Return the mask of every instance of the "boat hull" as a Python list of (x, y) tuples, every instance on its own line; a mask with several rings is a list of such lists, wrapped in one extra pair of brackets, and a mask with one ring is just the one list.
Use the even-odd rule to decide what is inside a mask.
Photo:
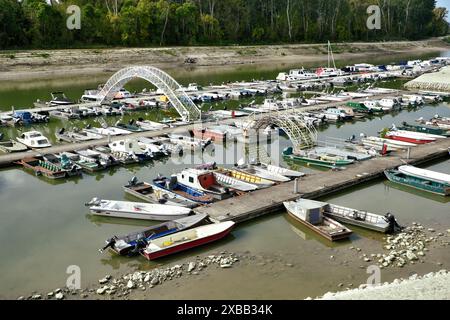
[(397, 170), (387, 170), (384, 172), (389, 181), (410, 187), (424, 191), (429, 192), (443, 196), (450, 196), (450, 185), (446, 185), (441, 183), (438, 183), (433, 181), (429, 181), (416, 177), (406, 175)]
[[(350, 230), (346, 232), (342, 232), (338, 234), (333, 235), (322, 231), (321, 229), (306, 221), (300, 218), (294, 213), (288, 209), (287, 210), (288, 214), (294, 219), (310, 229), (316, 233), (322, 236), (331, 241), (336, 241), (345, 239), (349, 238), (349, 237), (352, 233)], [(324, 221), (328, 223), (332, 223), (335, 222), (331, 219), (324, 217)]]
[(154, 252), (149, 253), (144, 250), (142, 255), (149, 260), (153, 260), (159, 258), (173, 254), (206, 244), (219, 240), (223, 238), (229, 234), (234, 226), (233, 224), (232, 226), (225, 230), (219, 233), (215, 234), (202, 238), (196, 239), (192, 241), (180, 244), (180, 245), (161, 250)]
[(436, 140), (426, 139), (422, 139), (410, 137), (393, 135), (386, 135), (386, 138), (389, 139), (393, 140), (406, 142), (416, 144), (426, 144), (432, 142)]
[(90, 212), (94, 215), (106, 217), (122, 218), (129, 219), (147, 220), (154, 221), (167, 221), (179, 219), (183, 218), (188, 216), (190, 214), (186, 214), (170, 215), (170, 216), (163, 214), (145, 214), (145, 215), (137, 213), (126, 211), (114, 211), (106, 210), (90, 209)]

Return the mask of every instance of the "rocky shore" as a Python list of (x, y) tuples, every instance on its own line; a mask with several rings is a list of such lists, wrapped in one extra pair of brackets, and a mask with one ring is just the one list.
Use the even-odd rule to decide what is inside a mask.
[(178, 264), (164, 268), (156, 268), (150, 271), (137, 271), (117, 277), (111, 275), (107, 275), (98, 281), (98, 285), (88, 288), (81, 289), (59, 288), (45, 294), (36, 292), (27, 296), (20, 296), (17, 300), (31, 300), (54, 299), (58, 300), (69, 299), (128, 299), (129, 295), (137, 290), (144, 291), (151, 289), (166, 282), (191, 275), (197, 275), (208, 268), (225, 269), (231, 268), (243, 258), (248, 258), (248, 256), (223, 251), (216, 255), (209, 255), (205, 257), (199, 257), (195, 260), (182, 264)]

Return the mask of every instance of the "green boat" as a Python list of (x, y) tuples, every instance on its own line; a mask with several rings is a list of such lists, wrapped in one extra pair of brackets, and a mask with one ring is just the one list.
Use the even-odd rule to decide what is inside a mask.
[(370, 113), (373, 111), (368, 108), (362, 103), (356, 102), (347, 102), (346, 105), (354, 110), (354, 111), (364, 113)]
[(417, 124), (409, 124), (405, 122), (403, 122), (401, 127), (398, 129), (403, 130), (424, 133), (438, 135), (440, 135), (448, 137), (450, 136), (450, 131), (442, 128), (432, 126)]
[(328, 154), (308, 154), (303, 156), (301, 155), (294, 155), (292, 147), (288, 147), (282, 152), (283, 158), (305, 163), (309, 165), (328, 168), (337, 168), (346, 166), (353, 163), (353, 160), (346, 160), (339, 156)]
[(389, 181), (421, 190), (444, 196), (450, 195), (450, 184), (441, 183), (436, 181), (425, 179), (415, 176), (407, 175), (403, 173), (398, 170), (386, 170), (384, 172)]

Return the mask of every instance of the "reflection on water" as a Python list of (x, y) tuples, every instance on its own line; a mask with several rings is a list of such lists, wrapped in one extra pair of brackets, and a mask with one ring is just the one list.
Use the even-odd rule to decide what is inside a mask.
[(399, 190), (403, 192), (407, 192), (413, 195), (425, 198), (431, 200), (443, 203), (450, 203), (450, 197), (447, 196), (447, 197), (436, 194), (430, 192), (426, 192), (415, 188), (404, 185), (403, 185), (387, 180), (383, 182), (387, 189), (388, 192), (390, 187)]

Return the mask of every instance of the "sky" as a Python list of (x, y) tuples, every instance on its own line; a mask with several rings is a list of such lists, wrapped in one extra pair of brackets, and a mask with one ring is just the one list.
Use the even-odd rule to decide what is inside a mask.
[[(450, 13), (450, 0), (437, 0), (437, 6), (440, 7), (446, 7)], [(450, 15), (449, 17), (448, 15), (447, 19), (450, 23)]]

